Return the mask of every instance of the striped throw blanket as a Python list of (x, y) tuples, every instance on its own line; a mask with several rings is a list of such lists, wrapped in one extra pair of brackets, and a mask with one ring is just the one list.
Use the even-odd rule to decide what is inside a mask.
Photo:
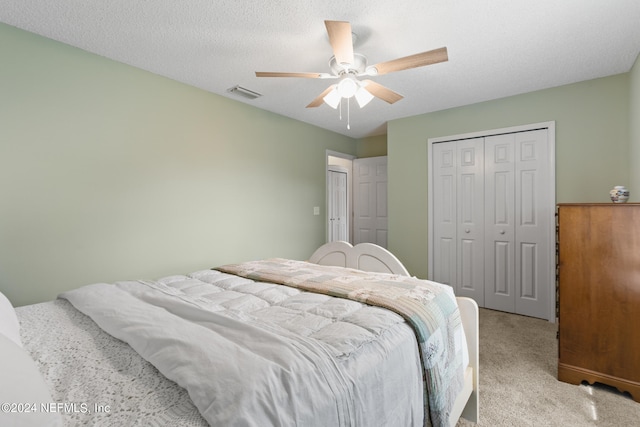
[(326, 266), (300, 261), (281, 259), (273, 259), (232, 264), (216, 268), (220, 271), (255, 280), (281, 284), (307, 291), (349, 299), (391, 310), (402, 316), (414, 329), (420, 350), (424, 371), (425, 389), (425, 426), (430, 422), (435, 427), (449, 425), (449, 416), (455, 398), (462, 388), (464, 374), (462, 348), (456, 345), (455, 337), (462, 325), (452, 288), (442, 284), (410, 277), (381, 273), (374, 273), (341, 267)]

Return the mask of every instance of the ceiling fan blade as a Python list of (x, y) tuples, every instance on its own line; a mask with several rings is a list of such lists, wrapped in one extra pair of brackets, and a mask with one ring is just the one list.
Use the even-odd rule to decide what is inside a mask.
[(390, 104), (392, 104), (404, 98), (403, 96), (371, 80), (365, 80), (363, 81), (365, 89), (369, 92), (374, 96), (385, 101)]
[(255, 72), (256, 77), (288, 77), (311, 78), (322, 78), (325, 73), (308, 73), (274, 72)]
[(403, 70), (420, 67), (437, 63), (448, 61), (447, 47), (416, 54), (377, 64), (373, 66), (377, 71), (377, 75), (380, 75)]
[(352, 31), (350, 23), (345, 21), (329, 21), (325, 20), (325, 24), (328, 34), (330, 43), (332, 47), (336, 60), (340, 64), (353, 64), (354, 62)]
[(326, 89), (316, 98), (309, 104), (305, 107), (308, 108), (314, 108), (319, 106), (323, 104), (324, 100), (324, 98), (327, 94), (333, 90), (336, 85), (331, 85)]

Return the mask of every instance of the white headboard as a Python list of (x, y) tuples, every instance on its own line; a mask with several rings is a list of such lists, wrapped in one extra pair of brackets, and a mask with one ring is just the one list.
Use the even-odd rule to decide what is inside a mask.
[(387, 250), (377, 245), (370, 243), (361, 243), (354, 246), (347, 242), (342, 241), (328, 243), (320, 247), (310, 257), (309, 261), (316, 264), (327, 265), (340, 266), (374, 272), (390, 273), (400, 275), (409, 276), (410, 274), (397, 257)]

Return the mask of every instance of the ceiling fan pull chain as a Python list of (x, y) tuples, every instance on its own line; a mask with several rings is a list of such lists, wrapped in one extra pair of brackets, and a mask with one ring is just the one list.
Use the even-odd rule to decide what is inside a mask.
[(350, 130), (350, 98), (347, 98), (347, 129)]

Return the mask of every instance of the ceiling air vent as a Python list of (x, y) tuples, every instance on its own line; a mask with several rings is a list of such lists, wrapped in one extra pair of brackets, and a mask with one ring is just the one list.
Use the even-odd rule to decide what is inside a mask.
[(262, 96), (262, 94), (256, 92), (245, 88), (238, 85), (237, 85), (226, 90), (228, 92), (247, 99), (253, 99), (251, 100), (258, 98)]

